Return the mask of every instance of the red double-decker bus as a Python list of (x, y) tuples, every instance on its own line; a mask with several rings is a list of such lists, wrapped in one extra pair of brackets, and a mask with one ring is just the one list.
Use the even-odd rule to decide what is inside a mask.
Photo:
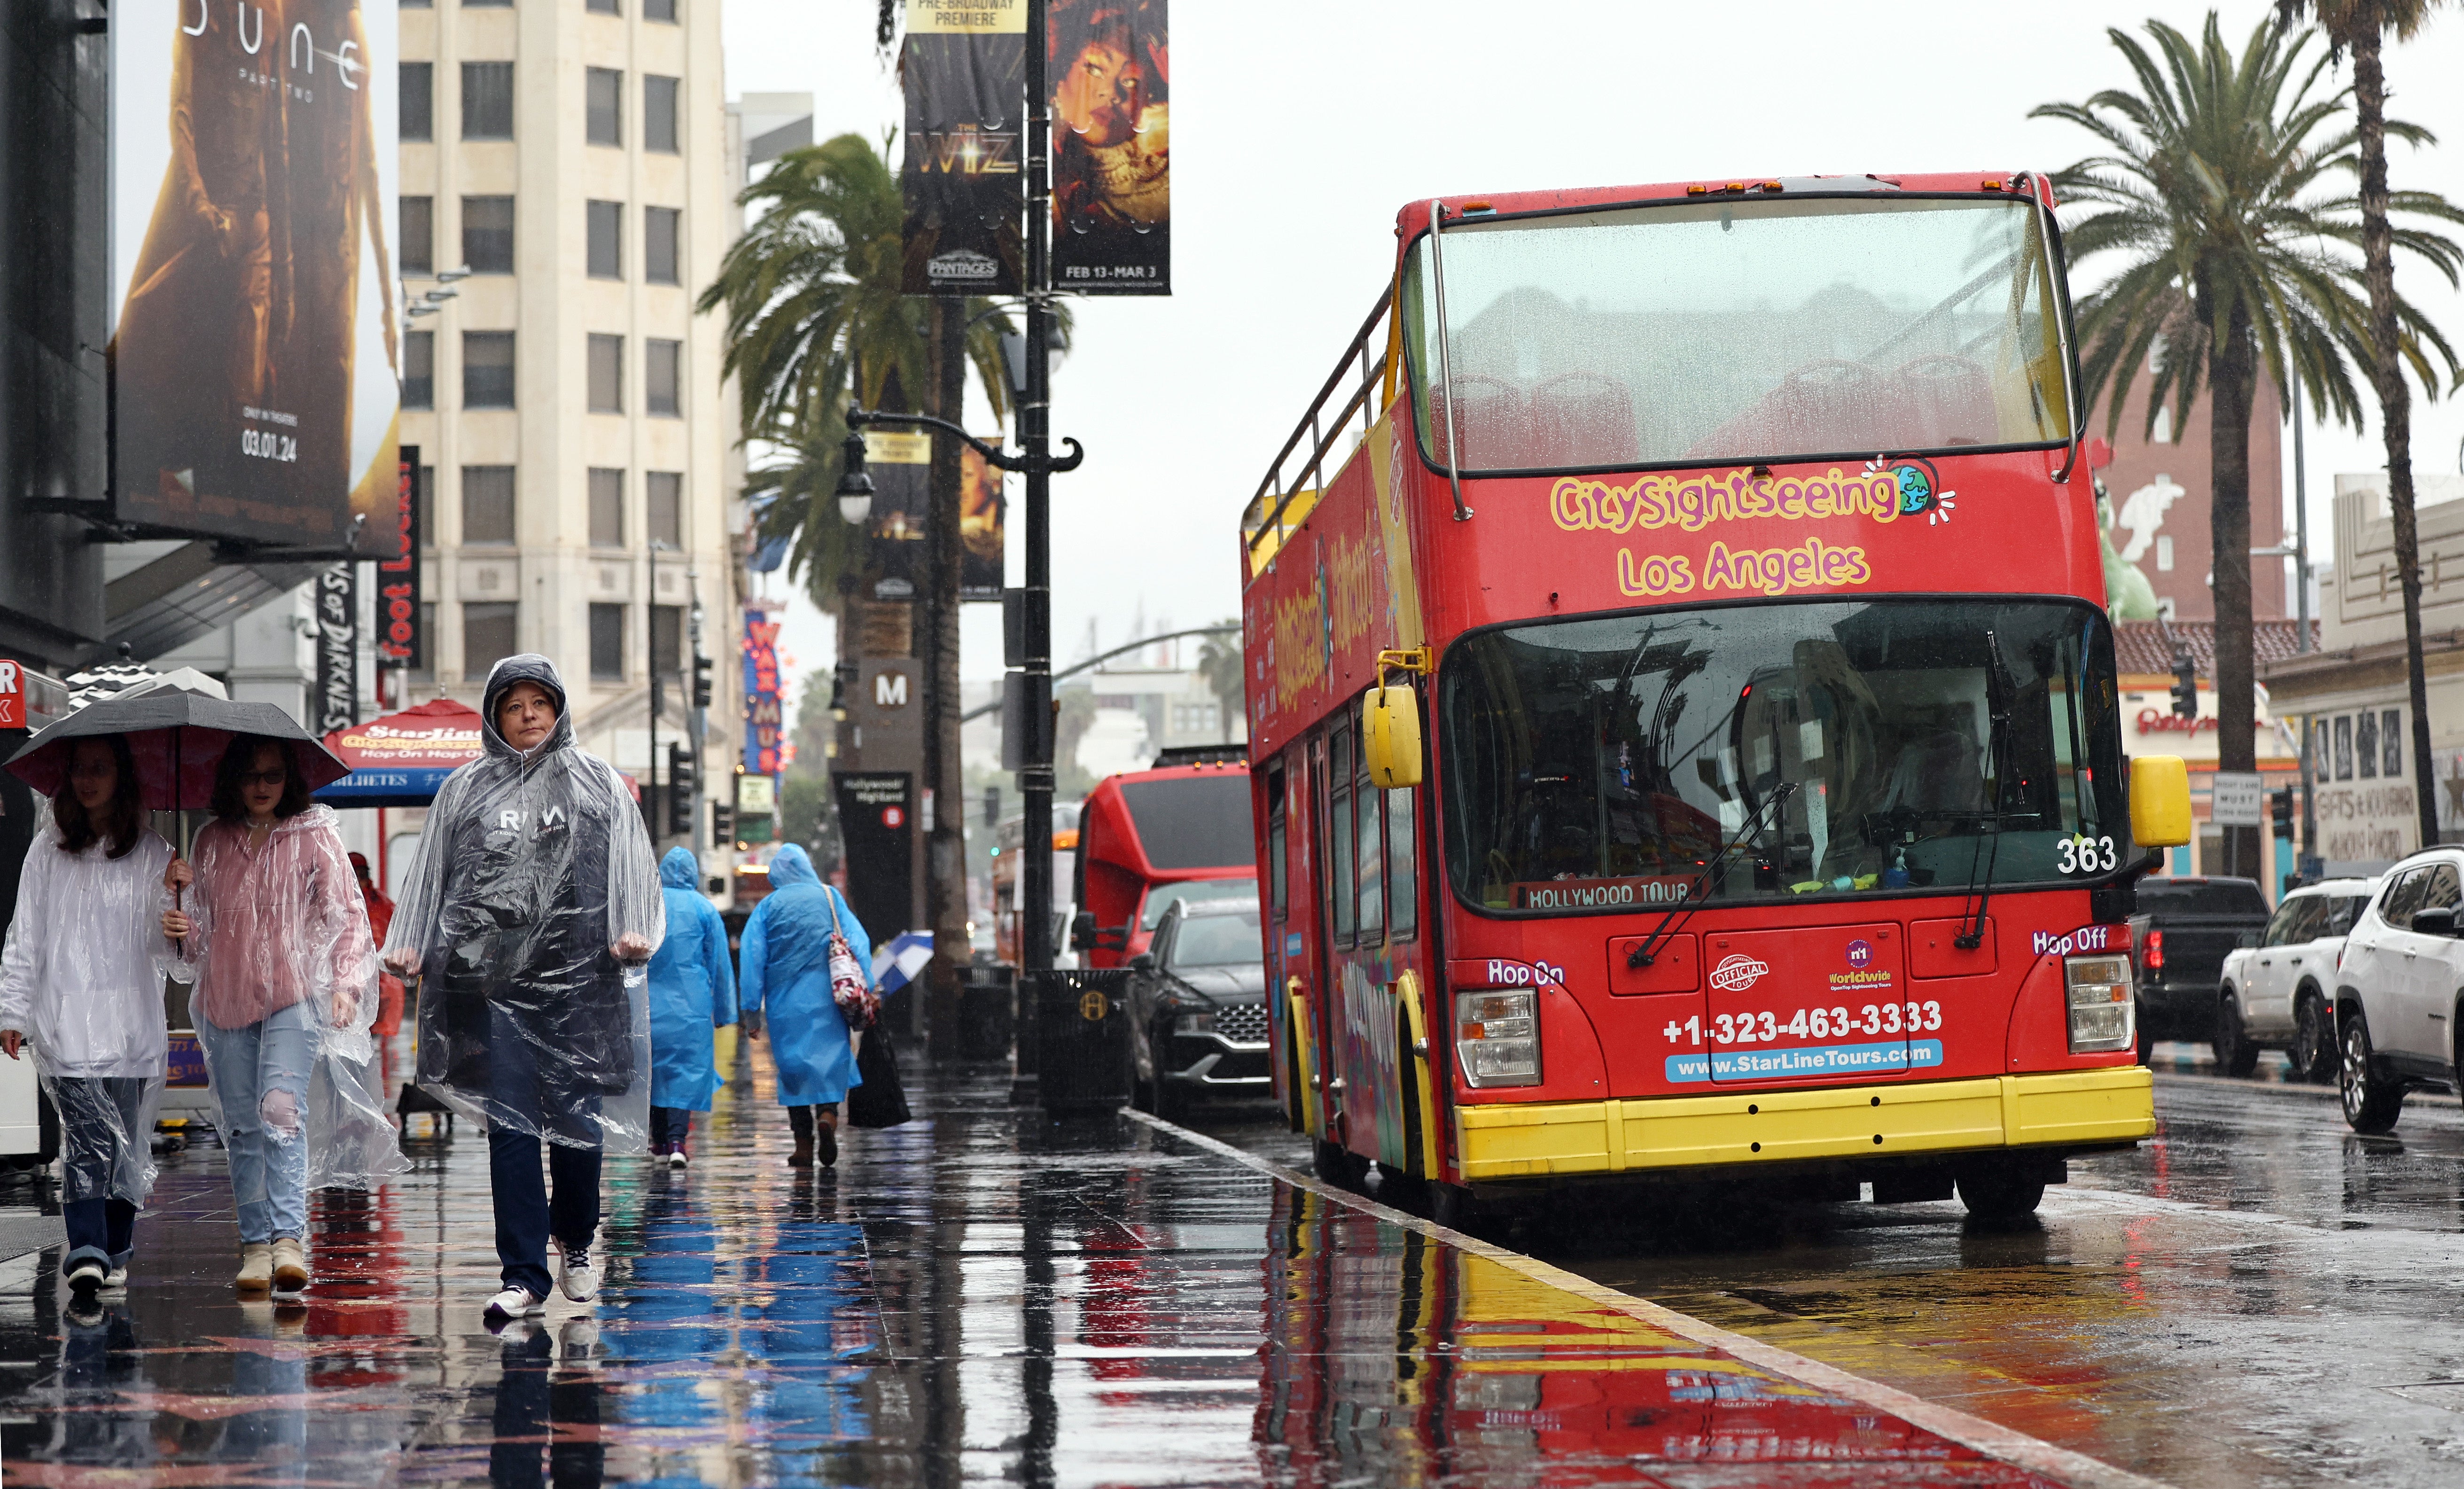
[(1356, 1182), (1369, 1163), (1428, 1182), (1441, 1214), (1552, 1184), (1729, 1172), (1830, 1197), (1963, 1198), (1979, 1213), (2026, 1214), (2073, 1155), (2130, 1145), (2153, 1130), (2149, 1072), (2136, 1063), (2126, 920), (2147, 848), (2187, 839), (2189, 804), (2178, 759), (2125, 762), (2057, 225), (2041, 177), (1984, 174), (1731, 181), (1420, 202), (1398, 214), (1396, 275), (1248, 505), (1241, 535), (1255, 833), (1266, 898), (1278, 1091), (1327, 1177)]

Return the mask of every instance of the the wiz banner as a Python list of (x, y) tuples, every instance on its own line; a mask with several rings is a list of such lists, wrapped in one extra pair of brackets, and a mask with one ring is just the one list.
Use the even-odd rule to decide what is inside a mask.
[(1054, 289), (1079, 294), (1156, 295), (1170, 294), (1169, 54), (1166, 0), (1049, 0), (1046, 77), (1052, 121), (1052, 251)]
[(397, 554), (398, 308), (394, 301), (398, 69), (395, 0), (124, 0), (111, 8), (112, 73), (114, 494), (121, 519), (217, 536), (391, 557)]
[(904, 294), (968, 296), (1018, 294), (1022, 282), (1025, 0), (908, 0), (901, 69), (906, 103), (905, 147), (902, 166)]

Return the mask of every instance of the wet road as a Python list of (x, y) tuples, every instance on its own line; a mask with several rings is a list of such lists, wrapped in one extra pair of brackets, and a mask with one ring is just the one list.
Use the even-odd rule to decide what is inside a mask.
[[(1958, 1204), (1775, 1206), (1730, 1194), (1646, 1212), (1550, 1211), (1507, 1232), (1508, 1243), (1627, 1292), (2187, 1489), (2464, 1484), (2464, 1116), (2453, 1098), (2411, 1097), (2391, 1138), (2363, 1138), (2344, 1128), (2330, 1087), (2287, 1086), (2273, 1057), (2255, 1081), (2215, 1080), (2187, 1046), (2159, 1047), (2158, 1137), (2133, 1153), (2075, 1162), (2069, 1186), (2049, 1190), (2037, 1226), (1999, 1235), (1968, 1224)], [(1306, 1162), (1287, 1135), (1260, 1124), (1225, 1123), (1227, 1137)]]
[(596, 1307), (552, 1301), (546, 1320), (487, 1331), (478, 1310), (496, 1285), (481, 1139), (411, 1142), (418, 1171), (377, 1196), (319, 1196), (316, 1215), (318, 1279), (302, 1307), (236, 1302), (228, 1285), (235, 1243), (220, 1153), (203, 1149), (171, 1158), (140, 1229), (132, 1286), (87, 1318), (65, 1311), (55, 1248), (11, 1263), (0, 1303), (0, 1472), (10, 1485), (672, 1484), (1527, 1484), (2040, 1486), (2051, 1481), (1882, 1412), (1680, 1336), (1606, 1289), (1558, 1285), (1120, 1118), (1059, 1128), (1008, 1108), (1005, 1079), (918, 1074), (910, 1092), (923, 1121), (851, 1137), (836, 1175), (788, 1170), (782, 1115), (757, 1092), (727, 1092), (681, 1174), (633, 1159), (608, 1164), (605, 1291)]

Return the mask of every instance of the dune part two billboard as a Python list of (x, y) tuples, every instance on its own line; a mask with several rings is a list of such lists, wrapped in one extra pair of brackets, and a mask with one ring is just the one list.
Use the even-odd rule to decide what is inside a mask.
[(395, 0), (122, 0), (112, 15), (114, 504), (121, 521), (198, 536), (390, 558), (400, 551), (396, 508), (401, 315), (394, 290), (398, 65)]

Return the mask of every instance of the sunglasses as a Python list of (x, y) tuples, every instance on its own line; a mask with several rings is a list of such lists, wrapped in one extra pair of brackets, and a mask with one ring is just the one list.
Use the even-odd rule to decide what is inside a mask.
[(288, 773), (286, 769), (245, 773), (238, 777), (242, 785), (267, 786), (272, 787), (284, 785), (288, 779)]

